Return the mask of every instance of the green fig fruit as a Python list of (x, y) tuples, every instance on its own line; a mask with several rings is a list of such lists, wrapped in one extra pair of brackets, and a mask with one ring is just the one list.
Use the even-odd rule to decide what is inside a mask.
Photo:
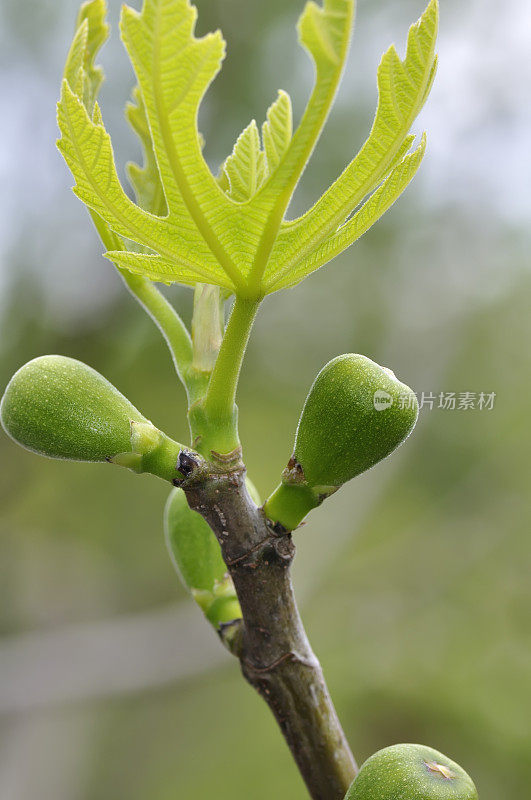
[(295, 441), (294, 457), (302, 467), (307, 481), (310, 485), (337, 488), (354, 477), (372, 467), (398, 447), (412, 431), (418, 415), (418, 403), (411, 389), (399, 381), (391, 371), (360, 355), (348, 354), (333, 359), (321, 370), (312, 386), (301, 415)]
[(415, 395), (409, 387), (399, 381), (391, 370), (380, 366), (365, 356), (354, 354), (345, 354), (332, 359), (318, 374), (306, 399), (299, 422), (293, 454), (283, 474), (282, 483), (265, 504), (265, 513), (272, 520), (291, 530), (298, 525), (305, 515), (346, 482), (370, 468), (394, 451), (411, 433), (418, 415), (418, 403)]
[(49, 355), (34, 359), (20, 368), (10, 380), (0, 404), (0, 419), (5, 430), (11, 438), (26, 449), (51, 458), (96, 462), (109, 461), (128, 467), (137, 472), (151, 472), (169, 480), (179, 476), (176, 467), (180, 452), (184, 449), (152, 425), (118, 390), (96, 371), (78, 360), (56, 355)]
[[(189, 590), (208, 618), (215, 627), (241, 617), (241, 610), (216, 537), (208, 524), (200, 514), (189, 507), (184, 491), (176, 487), (169, 495), (164, 514), (164, 526), (166, 542), (171, 559), (184, 586)], [(247, 488), (254, 501), (258, 504), (259, 500), (257, 492), (251, 481), (246, 479)]]
[(222, 558), (220, 546), (211, 528), (201, 515), (189, 507), (184, 491), (180, 488), (176, 488), (171, 491), (166, 504), (164, 516), (164, 527), (167, 547), (175, 567), (184, 585), (190, 590), (200, 590), (212, 592), (214, 585), (225, 577), (226, 566)]
[(478, 795), (475, 785), (467, 773), (456, 763), (437, 751), (426, 746), (413, 744), (398, 744), (381, 750), (370, 757), (362, 766), (346, 795), (344, 800), (478, 800)]

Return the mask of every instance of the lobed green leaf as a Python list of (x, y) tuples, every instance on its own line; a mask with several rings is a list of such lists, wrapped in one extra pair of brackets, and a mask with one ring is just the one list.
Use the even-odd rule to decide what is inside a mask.
[(226, 193), (231, 199), (237, 202), (246, 202), (254, 196), (262, 184), (266, 176), (267, 164), (264, 153), (261, 148), (260, 135), (254, 119), (240, 135), (234, 147), (232, 154), (227, 158), (223, 167), (228, 183), (228, 189)]
[(179, 236), (166, 221), (142, 210), (131, 201), (123, 190), (118, 177), (110, 138), (101, 121), (99, 106), (95, 106), (94, 122), (90, 117), (82, 101), (72, 90), (65, 79), (58, 108), (58, 121), (62, 136), (57, 144), (76, 180), (75, 194), (101, 217), (113, 231), (170, 258), (177, 255), (175, 244), (181, 245), (179, 252), (185, 257), (190, 248), (185, 240), (179, 241)]
[(230, 281), (220, 267), (209, 269), (205, 266), (189, 263), (184, 259), (166, 259), (158, 255), (126, 251), (107, 251), (104, 256), (120, 267), (139, 275), (144, 275), (152, 280), (167, 283), (180, 283), (194, 287), (198, 283), (202, 282), (223, 287), (233, 292), (234, 288)]
[(330, 261), (356, 241), (378, 221), (405, 190), (417, 172), (426, 150), (426, 138), (424, 134), (420, 145), (415, 151), (405, 156), (381, 185), (352, 217), (308, 256), (301, 258), (299, 262), (292, 265), (284, 275), (274, 274), (266, 285), (269, 292), (294, 286), (310, 274)]
[(407, 146), (409, 130), (425, 101), (434, 77), (436, 66), (435, 46), (438, 24), (438, 0), (431, 0), (424, 14), (410, 29), (405, 60), (401, 61), (393, 45), (383, 56), (378, 71), (379, 100), (374, 123), (368, 138), (361, 150), (337, 180), (307, 213), (293, 222), (285, 223), (276, 243), (271, 257), (269, 273), (283, 275), (319, 248), (337, 229), (367, 195), (375, 189), (394, 167)]
[(124, 5), (122, 10), (121, 25), (122, 38), (134, 67), (144, 102), (170, 219), (179, 229), (191, 246), (210, 260), (215, 257), (232, 282), (241, 283), (240, 271), (225, 248), (222, 234), (227, 232), (226, 215), (231, 203), (211, 173), (204, 159), (197, 124), (198, 109), (205, 92), (219, 70), (225, 51), (224, 42), (219, 32), (196, 38), (194, 33), (197, 11), (187, 0), (145, 0), (141, 14)]
[(262, 135), (267, 164), (268, 175), (273, 174), (284, 157), (289, 147), (292, 137), (292, 112), (291, 99), (285, 91), (280, 90), (277, 98), (267, 111), (266, 120), (262, 127)]
[(166, 216), (168, 213), (163, 186), (161, 181), (152, 141), (145, 107), (141, 92), (138, 86), (133, 90), (133, 101), (126, 106), (126, 118), (141, 142), (144, 156), (144, 162), (142, 167), (130, 161), (127, 166), (127, 173), (131, 184), (134, 190), (137, 204), (142, 208), (158, 216)]
[(95, 100), (104, 75), (94, 60), (109, 31), (105, 19), (106, 0), (89, 0), (80, 11), (76, 33), (67, 60), (58, 116), (62, 136), (59, 146), (76, 180), (75, 192), (87, 205), (117, 267), (163, 282), (211, 283), (243, 297), (255, 298), (295, 284), (350, 245), (384, 213), (406, 187), (419, 166), (426, 143), (408, 155), (413, 138), (408, 132), (428, 94), (436, 69), (434, 50), (438, 17), (438, 0), (432, 0), (418, 23), (411, 28), (405, 60), (401, 62), (393, 46), (384, 56), (378, 71), (379, 100), (373, 128), (362, 150), (325, 194), (305, 215), (291, 222), (282, 222), (289, 201), (326, 120), (344, 67), (354, 12), (354, 0), (323, 0), (323, 6), (310, 0), (305, 7), (298, 24), (300, 42), (310, 55), (315, 69), (315, 82), (307, 107), (293, 135), (290, 97), (282, 91), (269, 109), (260, 134), (254, 119), (241, 134), (217, 178), (212, 175), (203, 155), (204, 142), (196, 127), (200, 103), (219, 70), (226, 48), (219, 31), (199, 38), (195, 36), (196, 10), (188, 0), (144, 0), (141, 13), (123, 6), (121, 20), (122, 37), (134, 67), (138, 83), (126, 112), (128, 121), (143, 145), (143, 165), (128, 164), (128, 175), (135, 193), (136, 204), (129, 199), (118, 178), (110, 139)]

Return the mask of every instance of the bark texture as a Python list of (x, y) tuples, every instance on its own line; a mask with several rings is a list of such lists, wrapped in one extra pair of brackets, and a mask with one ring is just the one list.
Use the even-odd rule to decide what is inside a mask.
[(324, 679), (321, 667), (309, 644), (295, 601), (290, 576), (295, 550), (290, 533), (271, 524), (249, 496), (244, 481), (245, 470), (240, 461), (228, 468), (226, 464), (209, 472), (210, 466), (198, 466), (181, 485), (186, 493), (189, 505), (204, 517), (218, 538), (242, 608), (243, 620), (226, 633), (233, 653), (239, 658), (244, 676), (266, 701), (278, 722), (313, 800), (342, 800), (356, 773), (357, 767), (338, 719)]

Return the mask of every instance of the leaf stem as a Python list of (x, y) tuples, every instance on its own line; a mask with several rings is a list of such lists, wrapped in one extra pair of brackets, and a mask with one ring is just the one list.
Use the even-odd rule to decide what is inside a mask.
[[(153, 320), (162, 334), (169, 348), (177, 374), (184, 386), (190, 403), (194, 402), (204, 392), (206, 381), (192, 369), (193, 359), (193, 350), (192, 339), (186, 326), (176, 310), (148, 278), (131, 273), (115, 264), (118, 271), (130, 292)], [(124, 250), (123, 240), (110, 229), (107, 223), (95, 212), (89, 209), (92, 220), (103, 243), (107, 250)]]
[(231, 413), (235, 400), (238, 381), (242, 363), (253, 323), (258, 309), (259, 301), (236, 297), (235, 301), (211, 378), (205, 402), (205, 410), (212, 416), (225, 416)]
[(237, 415), (235, 403), (237, 387), (242, 364), (252, 327), (259, 306), (260, 300), (237, 297), (235, 301), (216, 362), (210, 378), (208, 389), (202, 405), (202, 410), (212, 437), (217, 430), (219, 442), (210, 445), (220, 452), (227, 453), (239, 447), (239, 439), (237, 427)]
[(194, 388), (189, 379), (189, 372), (192, 364), (193, 356), (192, 340), (187, 327), (175, 309), (150, 280), (142, 276), (136, 275), (124, 269), (118, 268), (120, 274), (129, 291), (133, 295), (155, 323), (162, 334), (169, 348), (176, 371), (187, 392), (190, 399)]

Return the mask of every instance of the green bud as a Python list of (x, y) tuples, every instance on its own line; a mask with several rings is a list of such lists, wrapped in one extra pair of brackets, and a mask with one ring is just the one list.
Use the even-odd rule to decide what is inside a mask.
[(78, 360), (56, 355), (38, 357), (19, 369), (8, 384), (0, 405), (0, 416), (4, 429), (11, 438), (26, 449), (51, 458), (96, 462), (110, 461), (138, 472), (151, 472), (168, 480), (178, 476), (176, 465), (182, 446), (170, 439), (149, 422), (118, 390), (96, 371)]
[[(166, 542), (172, 561), (183, 584), (190, 592), (209, 620), (217, 627), (221, 624), (241, 617), (241, 611), (234, 588), (221, 554), (220, 546), (215, 535), (208, 524), (200, 514), (189, 507), (184, 491), (176, 487), (169, 495), (164, 514), (164, 526)], [(256, 490), (251, 481), (247, 479), (247, 488), (255, 502), (260, 503)]]
[(422, 745), (408, 744), (399, 744), (381, 750), (373, 755), (364, 763), (346, 795), (344, 800), (478, 800), (478, 794), (475, 786), (468, 774), (456, 763), (434, 749)]
[(412, 390), (397, 379), (390, 369), (381, 367), (364, 355), (346, 354), (337, 357), (328, 363), (316, 377), (305, 402), (298, 426), (293, 454), (283, 474), (282, 483), (264, 505), (267, 516), (291, 530), (296, 527), (308, 512), (345, 483), (370, 468), (393, 452), (411, 433), (418, 415), (418, 403)]

